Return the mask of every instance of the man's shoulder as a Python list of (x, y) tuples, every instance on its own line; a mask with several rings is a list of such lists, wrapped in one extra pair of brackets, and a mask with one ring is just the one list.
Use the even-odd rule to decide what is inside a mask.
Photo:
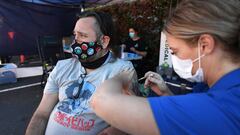
[(119, 58), (115, 58), (117, 59), (113, 62), (111, 62), (112, 66), (127, 66), (132, 67), (133, 66), (131, 62), (130, 61), (126, 61)]
[(75, 60), (75, 58), (73, 57), (71, 58), (63, 59), (58, 61), (58, 63), (67, 63)]
[(109, 62), (106, 64), (102, 66), (103, 67), (98, 70), (104, 70), (105, 73), (105, 71), (107, 72), (111, 72), (113, 73), (125, 71), (129, 71), (134, 70), (134, 68), (131, 62), (129, 61), (125, 61), (118, 58), (117, 58), (113, 61)]
[(77, 64), (77, 62), (75, 58), (67, 58), (69, 59), (60, 60), (58, 61), (55, 68), (68, 68), (66, 67), (71, 66)]

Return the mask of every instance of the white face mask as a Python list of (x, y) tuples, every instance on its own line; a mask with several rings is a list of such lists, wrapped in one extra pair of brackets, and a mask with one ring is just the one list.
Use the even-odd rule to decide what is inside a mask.
[[(192, 61), (191, 59), (185, 59), (183, 60), (174, 55), (172, 55), (172, 62), (174, 70), (180, 77), (187, 80), (191, 82), (203, 82), (204, 80), (203, 69), (202, 71), (201, 64), (201, 58), (205, 56), (206, 55), (201, 55), (200, 57), (200, 45), (198, 45), (198, 58)], [(195, 74), (193, 76), (192, 73), (193, 63), (197, 61), (199, 61), (199, 67)]]

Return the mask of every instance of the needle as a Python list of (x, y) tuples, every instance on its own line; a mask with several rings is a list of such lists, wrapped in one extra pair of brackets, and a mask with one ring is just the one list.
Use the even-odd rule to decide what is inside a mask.
[(137, 80), (140, 81), (146, 79), (148, 77), (143, 77), (139, 79)]
[[(145, 76), (143, 77), (137, 80), (140, 81), (146, 79), (148, 76)], [(148, 75), (151, 77), (153, 77), (153, 74)]]
[[(184, 86), (185, 85), (181, 85), (169, 82), (165, 81), (165, 83), (173, 86), (181, 88), (184, 87)], [(145, 76), (139, 79), (137, 80), (140, 81), (145, 79), (149, 76)], [(190, 87), (185, 86), (186, 87), (184, 88), (188, 90), (192, 90), (192, 88)], [(153, 74), (148, 75), (151, 77), (153, 77)]]
[(184, 86), (183, 84), (181, 85), (182, 84), (177, 84), (165, 81), (165, 83), (170, 85), (173, 86), (181, 88), (184, 87), (186, 88), (184, 89), (191, 90), (193, 89), (190, 87)]

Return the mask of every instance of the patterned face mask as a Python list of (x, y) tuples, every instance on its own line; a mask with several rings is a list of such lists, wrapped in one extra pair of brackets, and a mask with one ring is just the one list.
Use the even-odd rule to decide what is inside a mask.
[(80, 44), (76, 42), (75, 43), (71, 45), (72, 53), (73, 54), (78, 57), (79, 60), (85, 60), (90, 57), (94, 55), (103, 48), (102, 47), (101, 45), (100, 45), (96, 42), (83, 42)]

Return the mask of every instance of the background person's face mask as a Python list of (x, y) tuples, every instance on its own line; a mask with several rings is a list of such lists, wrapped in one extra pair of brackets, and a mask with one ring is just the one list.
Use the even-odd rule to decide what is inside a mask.
[(132, 38), (136, 35), (135, 34), (134, 32), (129, 32), (129, 37)]
[[(201, 67), (201, 58), (205, 56), (206, 55), (201, 55), (200, 57), (200, 45), (198, 45), (198, 58), (194, 60), (189, 59), (185, 59), (183, 60), (174, 55), (172, 55), (172, 62), (174, 70), (180, 77), (187, 80), (191, 82), (203, 82), (204, 80), (204, 76), (203, 71)], [(193, 76), (192, 73), (193, 63), (195, 62), (198, 61), (199, 63), (199, 67), (195, 74)]]
[(96, 42), (83, 42), (80, 44), (76, 42), (75, 43), (71, 45), (72, 50), (72, 54), (73, 54), (78, 57), (79, 60), (85, 60), (90, 57), (94, 55), (102, 49), (102, 46), (100, 45)]

